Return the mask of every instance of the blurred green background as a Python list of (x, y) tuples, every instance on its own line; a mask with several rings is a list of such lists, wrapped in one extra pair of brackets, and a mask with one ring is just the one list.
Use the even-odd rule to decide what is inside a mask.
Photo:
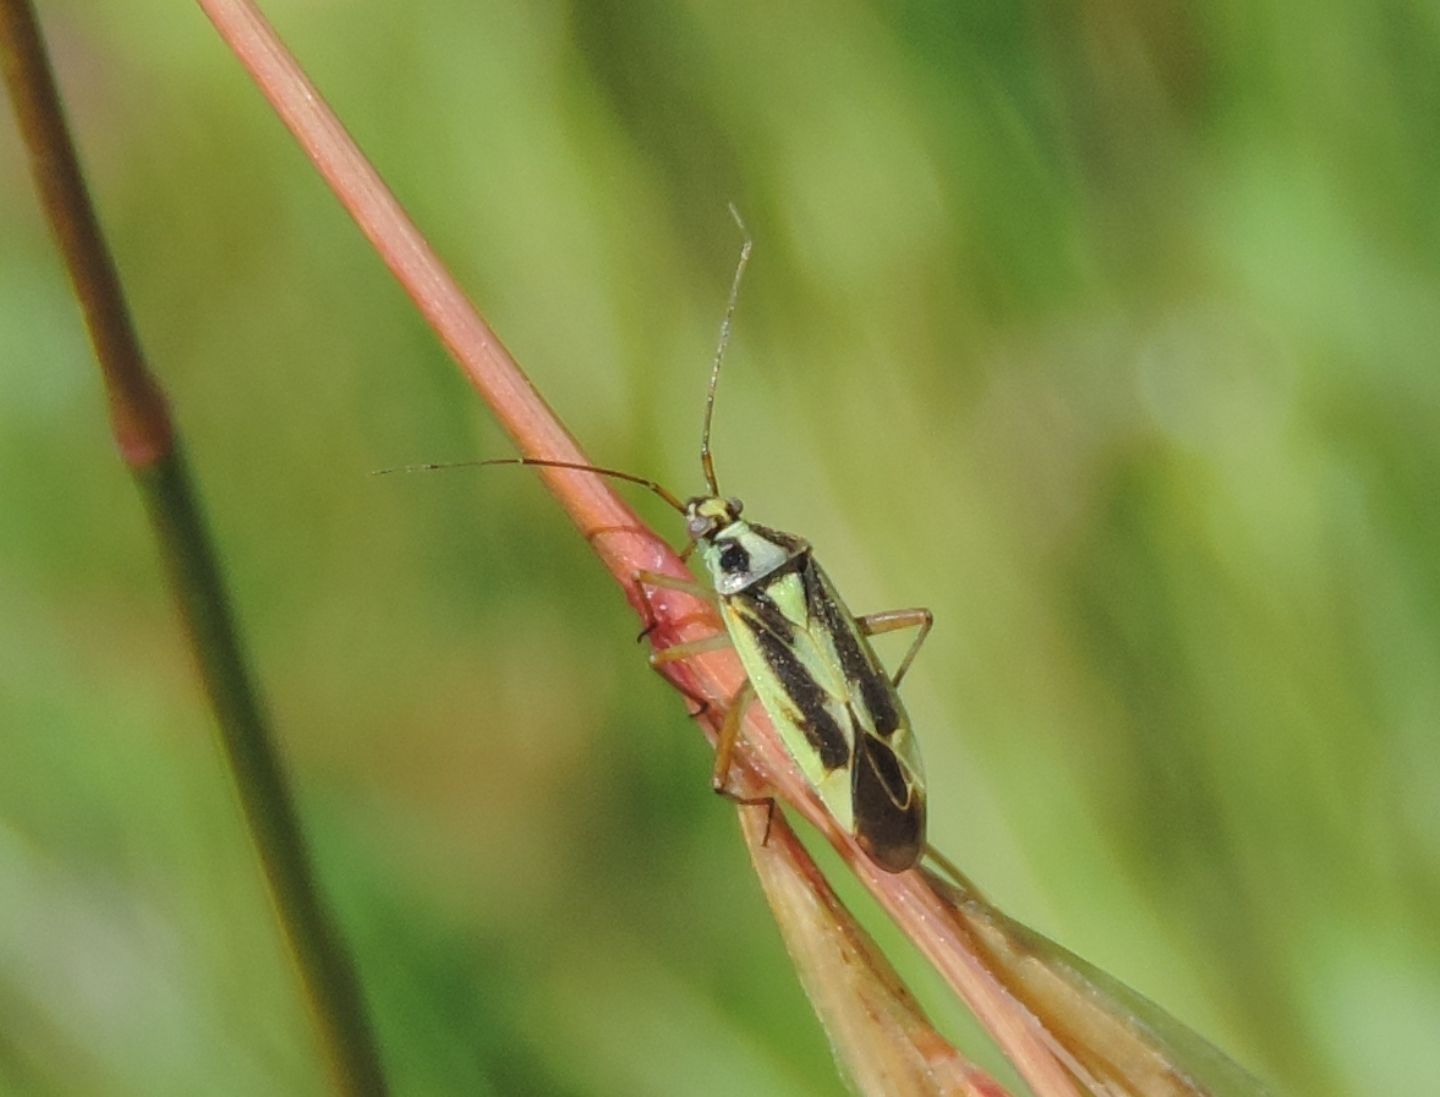
[[(1169, 1007), (1287, 1094), (1431, 1093), (1440, 1070), (1440, 369), (1440, 20), (1432, 3), (1077, 3), (323, 3), (274, 0), (269, 13), (494, 325), (594, 457), (693, 490), (704, 375), (738, 244), (724, 204), (736, 201), (758, 240), (717, 418), (718, 471), (760, 521), (808, 534), (856, 610), (928, 603), (939, 622), (906, 687), (930, 772), (934, 838), (1006, 908)], [(707, 792), (708, 750), (634, 644), (635, 619), (541, 488), (523, 471), (371, 479), (381, 465), (505, 454), (508, 444), (191, 3), (41, 3), (84, 159), (148, 349), (175, 406), (334, 902), (354, 946), (397, 1092), (408, 1094), (835, 1094), (843, 1090), (745, 862), (730, 809)], [(317, 1094), (324, 1085), (309, 1032), (167, 602), (137, 497), (111, 448), (89, 353), (6, 115), (0, 154), (0, 1091), (28, 1094)], [(859, 901), (943, 1029), (995, 1062), (933, 974)]]

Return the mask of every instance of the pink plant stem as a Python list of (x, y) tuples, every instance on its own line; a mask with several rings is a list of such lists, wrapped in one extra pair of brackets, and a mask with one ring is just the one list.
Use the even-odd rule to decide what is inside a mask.
[[(262, 91), (488, 405), (523, 454), (567, 461), (585, 461), (585, 455), (533, 386), (496, 335), (474, 309), (456, 282), (255, 6), (232, 0), (200, 0), (200, 5), (256, 81)], [(630, 541), (650, 539), (628, 506), (593, 476), (549, 468), (540, 472), (572, 519), (592, 541), (603, 530), (617, 533), (595, 546), (612, 570), (617, 570), (611, 556), (650, 555)], [(627, 576), (635, 565), (627, 563), (622, 570)]]
[[(197, 0), (465, 372), (524, 455), (583, 462), (586, 457), (469, 301), (250, 0)], [(1039, 1097), (1073, 1097), (1078, 1093), (1068, 1072), (1048, 1049), (1037, 1020), (1005, 992), (972, 949), (964, 926), (919, 870), (896, 875), (877, 869), (827, 814), (789, 758), (759, 706), (751, 706), (744, 755), (760, 780), (824, 834), (866, 886), (966, 1002)], [(644, 617), (658, 624), (650, 638), (658, 647), (710, 633), (721, 627), (712, 610), (684, 594), (656, 590), (647, 601), (633, 580), (641, 569), (688, 576), (678, 556), (598, 476), (544, 468), (539, 474)], [(726, 651), (666, 667), (666, 677), (712, 704), (702, 721), (714, 736), (715, 717), (743, 680), (737, 660)]]

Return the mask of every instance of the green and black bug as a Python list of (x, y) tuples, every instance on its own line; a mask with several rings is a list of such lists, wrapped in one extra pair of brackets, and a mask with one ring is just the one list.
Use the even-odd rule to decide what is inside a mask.
[[(921, 762), (912, 727), (897, 688), (933, 624), (930, 611), (919, 607), (858, 616), (851, 613), (804, 538), (743, 519), (741, 501), (720, 494), (709, 444), (716, 389), (752, 241), (736, 214), (744, 238), (711, 371), (702, 430), (701, 459), (707, 492), (684, 501), (655, 481), (615, 469), (532, 457), (479, 462), (582, 470), (643, 485), (684, 516), (690, 542), (682, 557), (697, 549), (712, 585), (647, 571), (634, 576), (639, 584), (679, 590), (717, 603), (726, 631), (654, 652), (650, 662), (656, 667), (730, 645), (736, 649), (748, 679), (727, 706), (717, 746), (713, 785), (723, 792), (746, 705), (758, 698), (801, 771), (834, 816), (878, 866), (895, 873), (910, 868), (925, 850), (926, 803)], [(907, 628), (920, 630), (893, 676), (886, 671), (868, 640), (872, 635)]]

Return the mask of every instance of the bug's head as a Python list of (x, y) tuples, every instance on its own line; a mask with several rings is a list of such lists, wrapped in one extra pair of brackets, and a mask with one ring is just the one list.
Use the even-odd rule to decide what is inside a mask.
[(752, 525), (740, 518), (742, 506), (739, 499), (703, 496), (688, 500), (685, 510), (688, 532), (693, 540), (718, 592), (723, 596), (733, 595), (780, 568), (807, 547), (803, 540), (762, 527)]
[(687, 501), (684, 510), (688, 533), (692, 541), (708, 542), (722, 531), (736, 524), (744, 506), (739, 499), (714, 496), (696, 496)]

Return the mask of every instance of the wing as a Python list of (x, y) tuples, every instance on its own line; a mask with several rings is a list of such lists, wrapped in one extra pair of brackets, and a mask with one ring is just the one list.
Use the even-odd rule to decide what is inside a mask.
[(905, 710), (885, 671), (829, 579), (807, 551), (782, 568), (725, 600), (725, 618), (755, 690), (793, 757), (832, 812), (881, 866), (897, 872), (912, 865), (924, 846), (924, 802), (919, 761)]
[(835, 651), (835, 663), (842, 669), (848, 689), (847, 705), (856, 731), (852, 761), (850, 793), (854, 816), (853, 832), (869, 856), (889, 871), (901, 871), (912, 866), (924, 849), (925, 804), (921, 766), (907, 714), (889, 676), (824, 571), (812, 561), (807, 586), (811, 620), (820, 622)]

